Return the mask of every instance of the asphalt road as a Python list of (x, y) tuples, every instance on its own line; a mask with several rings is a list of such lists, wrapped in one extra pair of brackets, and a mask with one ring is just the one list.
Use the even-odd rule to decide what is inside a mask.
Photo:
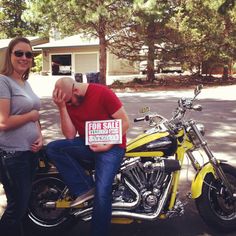
[[(204, 89), (200, 95), (198, 101), (203, 107), (203, 112), (194, 112), (189, 116), (204, 124), (206, 128), (206, 138), (215, 155), (220, 158), (225, 159), (236, 165), (236, 159), (235, 155), (236, 145), (236, 99), (235, 92), (236, 86)], [(133, 223), (129, 225), (112, 225), (111, 236), (139, 236), (143, 235), (148, 236), (218, 236), (235, 236), (236, 232), (229, 234), (224, 234), (209, 228), (201, 219), (196, 209), (194, 201), (187, 198), (190, 188), (191, 181), (194, 176), (192, 168), (185, 163), (186, 170), (182, 173), (181, 178), (183, 183), (180, 187), (179, 197), (182, 201), (188, 203), (185, 207), (185, 213), (183, 216), (170, 219), (151, 222)], [(152, 110), (157, 112), (168, 118), (170, 118), (177, 104), (177, 99), (183, 96), (186, 97), (192, 96), (193, 90), (184, 91), (180, 90), (178, 91), (162, 91), (139, 93), (134, 93), (118, 94), (122, 101), (128, 113), (131, 120), (139, 115), (138, 112), (141, 107), (146, 106), (150, 106)], [(70, 232), (70, 236), (76, 236), (80, 235), (87, 236), (90, 224), (81, 222)], [(128, 134), (128, 138), (134, 138), (146, 126), (141, 122), (137, 127), (137, 123), (133, 124)]]
[[(236, 85), (231, 86), (217, 87), (204, 89), (200, 95), (198, 101), (203, 107), (203, 112), (194, 112), (189, 116), (204, 124), (206, 128), (206, 138), (215, 155), (221, 159), (225, 159), (236, 166), (235, 149), (236, 151), (236, 95), (235, 97)], [(195, 207), (194, 201), (187, 198), (194, 174), (188, 162), (185, 162), (185, 170), (181, 175), (182, 183), (180, 187), (179, 197), (182, 201), (188, 203), (185, 207), (185, 214), (180, 217), (173, 218), (166, 220), (160, 220), (152, 222), (144, 222), (140, 223), (136, 222), (128, 225), (122, 225), (112, 224), (111, 236), (160, 236), (164, 235), (173, 236), (236, 236), (236, 232), (229, 234), (225, 234), (217, 232), (207, 227), (199, 216)], [(136, 117), (141, 116), (137, 113), (142, 106), (149, 106), (151, 110), (157, 112), (166, 117), (170, 118), (173, 111), (177, 105), (177, 99), (183, 96), (188, 97), (193, 95), (193, 90), (181, 90), (175, 91), (162, 91), (135, 93), (117, 93), (122, 101), (126, 109), (131, 121)], [(41, 120), (43, 132), (45, 139), (45, 144), (51, 141), (62, 137), (60, 130), (58, 112), (50, 97), (54, 81), (47, 82), (43, 79), (38, 78), (35, 80), (30, 80), (32, 86), (41, 98), (42, 102)], [(89, 231), (90, 222), (79, 222), (76, 226), (70, 230), (57, 236), (65, 235), (70, 236), (87, 236)], [(132, 139), (145, 129), (145, 124), (140, 124), (133, 123), (128, 133), (128, 139)], [(1, 199), (0, 204), (5, 203)]]

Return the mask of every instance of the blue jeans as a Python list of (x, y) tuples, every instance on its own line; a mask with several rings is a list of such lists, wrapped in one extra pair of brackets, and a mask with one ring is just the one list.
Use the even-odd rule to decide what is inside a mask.
[(31, 192), (32, 180), (36, 169), (37, 163), (36, 155), (29, 151), (24, 151), (22, 152), (17, 152), (14, 154), (1, 154), (0, 165), (1, 179), (5, 192), (7, 199), (7, 207), (0, 221), (0, 229), (1, 235), (8, 236), (17, 236), (22, 235), (22, 226), (21, 224), (28, 207), (28, 204)]
[[(48, 156), (54, 163), (72, 193), (76, 196), (78, 196), (86, 192), (90, 189), (95, 186), (95, 194), (92, 221), (92, 236), (107, 236), (109, 231), (111, 219), (112, 189), (113, 180), (120, 167), (125, 150), (117, 145), (113, 146), (113, 148), (105, 152), (92, 152), (89, 147), (85, 145), (84, 139), (77, 137), (75, 139), (69, 140), (69, 139), (54, 141), (48, 144), (46, 151)], [(85, 170), (85, 166), (94, 166), (95, 170), (95, 184), (91, 176), (87, 175)]]

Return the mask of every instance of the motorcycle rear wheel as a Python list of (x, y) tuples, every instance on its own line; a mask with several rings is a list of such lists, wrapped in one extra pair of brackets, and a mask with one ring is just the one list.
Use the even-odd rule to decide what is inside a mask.
[(63, 193), (67, 187), (61, 179), (56, 176), (52, 176), (50, 177), (46, 177), (35, 180), (33, 184), (31, 196), (29, 204), (28, 213), (25, 222), (26, 230), (32, 232), (37, 235), (42, 235), (54, 233), (61, 232), (74, 224), (75, 220), (70, 213), (70, 209), (64, 208), (47, 208), (43, 205), (47, 202), (52, 202), (58, 200)]
[[(236, 230), (236, 200), (230, 199), (229, 194), (226, 188), (223, 184), (216, 180), (212, 174), (207, 174), (204, 180), (203, 188), (202, 189), (202, 193), (200, 197), (196, 199), (196, 205), (200, 215), (205, 222), (214, 229), (223, 232), (231, 232)], [(227, 164), (221, 164), (223, 170), (235, 193), (236, 191), (236, 168), (233, 167)]]

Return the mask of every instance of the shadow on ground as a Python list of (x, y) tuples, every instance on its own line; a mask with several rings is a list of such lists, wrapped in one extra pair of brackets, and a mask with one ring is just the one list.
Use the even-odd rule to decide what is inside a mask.
[[(186, 163), (182, 176), (182, 181), (179, 191), (179, 198), (184, 202), (189, 203), (185, 208), (185, 214), (180, 217), (176, 217), (171, 219), (140, 223), (136, 222), (129, 225), (112, 225), (112, 236), (142, 236), (140, 235), (152, 236), (156, 235), (163, 236), (235, 236), (236, 233), (227, 234), (217, 233), (206, 226), (198, 214), (194, 202), (186, 197), (190, 189), (190, 182), (192, 179), (191, 169)], [(217, 100), (213, 99), (202, 99), (198, 102), (203, 106), (203, 112), (194, 112), (188, 116), (204, 124), (206, 128), (206, 134), (205, 136), (208, 141), (209, 145), (216, 154), (221, 154), (230, 161), (235, 162), (235, 158), (234, 154), (236, 149), (236, 114), (235, 101), (231, 101), (226, 99)], [(131, 121), (131, 127), (127, 135), (129, 140), (135, 137), (145, 129), (145, 125), (143, 122), (137, 123), (132, 122), (133, 119), (140, 116), (138, 113), (140, 107), (146, 106), (150, 106), (152, 110), (159, 113), (167, 118), (171, 117), (172, 112), (176, 107), (179, 96), (158, 96), (158, 91), (156, 96), (148, 96), (143, 97), (137, 93), (130, 96), (122, 95), (121, 99), (126, 109)], [(60, 130), (58, 110), (50, 98), (42, 98), (41, 122), (45, 143), (58, 139), (63, 138)], [(75, 227), (65, 234), (69, 236), (75, 236), (79, 235), (88, 236), (90, 222), (79, 222)], [(63, 233), (57, 236), (66, 235)]]

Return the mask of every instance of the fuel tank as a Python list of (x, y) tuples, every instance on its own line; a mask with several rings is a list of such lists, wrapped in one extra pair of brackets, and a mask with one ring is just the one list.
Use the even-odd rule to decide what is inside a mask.
[(157, 156), (161, 157), (166, 156), (170, 156), (174, 154), (176, 152), (177, 148), (177, 142), (176, 137), (172, 135), (168, 132), (155, 132), (153, 133), (145, 133), (132, 140), (128, 142), (125, 156), (130, 158), (131, 157), (148, 157)]

